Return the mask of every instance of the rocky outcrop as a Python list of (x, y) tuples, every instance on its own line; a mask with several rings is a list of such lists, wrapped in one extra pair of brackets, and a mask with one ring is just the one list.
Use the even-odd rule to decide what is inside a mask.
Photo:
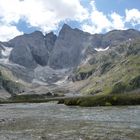
[(73, 29), (69, 26), (66, 24), (64, 24), (58, 36), (58, 37), (52, 32), (47, 34), (44, 36), (41, 32), (37, 31), (34, 32), (30, 34), (25, 34), (17, 37), (11, 40), (7, 43), (7, 45), (14, 48), (11, 53), (10, 57), (10, 61), (11, 61), (18, 64), (32, 69), (36, 68), (38, 64), (42, 66), (50, 66), (50, 67), (55, 69), (72, 68), (77, 66), (86, 58), (88, 54), (90, 54), (92, 49), (92, 54), (94, 54), (94, 48), (105, 48), (109, 46), (113, 47), (114, 46), (119, 43), (124, 41), (131, 40), (140, 36), (140, 32), (132, 29), (122, 31), (120, 30), (116, 30), (109, 32), (106, 34), (96, 34), (92, 35), (88, 33), (82, 31), (78, 29)]
[[(37, 64), (33, 58), (31, 51), (28, 47), (29, 46), (23, 45), (24, 44), (23, 42), (23, 41), (20, 40), (18, 44), (18, 41), (16, 45), (15, 46), (15, 47), (12, 52), (10, 56), (10, 61), (11, 61), (17, 64), (24, 66), (28, 68), (34, 68), (38, 65)], [(20, 45), (20, 46), (17, 45), (20, 43)], [(21, 43), (23, 43), (22, 45)]]
[(84, 80), (90, 77), (94, 72), (90, 71), (88, 72), (82, 72), (75, 74), (69, 76), (68, 79), (74, 81), (72, 82)]
[(0, 42), (0, 58), (2, 58), (2, 52), (3, 48)]
[(111, 47), (118, 45), (123, 42), (128, 40), (132, 40), (140, 37), (140, 32), (136, 30), (132, 29), (127, 29), (129, 30), (114, 30), (107, 33), (103, 36), (101, 46), (104, 48), (108, 46), (113, 46)]
[(24, 86), (19, 83), (18, 83), (14, 81), (13, 81), (2, 74), (1, 70), (0, 73), (0, 90), (3, 89), (4, 89), (12, 95), (24, 92)]
[(55, 42), (57, 38), (56, 34), (55, 36), (53, 32), (49, 32), (51, 33), (46, 34), (45, 39), (45, 45), (49, 53), (51, 53), (54, 47)]
[(45, 37), (41, 32), (37, 31), (30, 34), (27, 34), (17, 37), (10, 41), (12, 47), (14, 48), (10, 56), (10, 60), (15, 63), (22, 65), (28, 68), (34, 68), (38, 65), (37, 64), (44, 66), (48, 64), (49, 54), (49, 53), (53, 48), (54, 43), (56, 39), (56, 35), (52, 34), (54, 33), (47, 34)]
[(92, 35), (88, 33), (86, 33), (78, 29), (73, 29), (67, 25), (65, 24), (64, 24), (55, 43), (54, 48), (50, 56), (49, 61), (49, 65), (53, 68), (58, 69), (75, 67), (80, 64), (83, 60), (89, 53), (88, 49), (89, 50), (93, 50), (92, 51), (94, 55), (94, 48), (103, 48), (112, 47), (118, 45), (123, 42), (130, 40), (136, 39), (136, 38), (140, 37), (140, 32), (132, 29), (121, 31), (123, 30), (115, 30), (103, 35), (104, 34), (96, 34)]
[[(57, 37), (53, 32), (51, 32), (45, 35), (40, 31), (36, 31), (30, 34), (26, 34), (16, 37), (8, 42), (0, 42), (0, 65), (5, 67), (12, 71), (14, 75), (20, 79), (21, 78), (24, 80), (31, 82), (32, 81), (40, 81), (50, 83), (55, 83), (58, 81), (65, 79), (65, 77), (71, 75), (70, 70), (71, 71), (77, 67), (82, 66), (88, 63), (91, 65), (97, 64), (101, 64), (108, 59), (109, 62), (113, 60), (113, 63), (122, 56), (127, 56), (133, 53), (134, 55), (139, 53), (139, 46), (134, 48), (132, 44), (128, 47), (126, 52), (125, 46), (129, 45), (131, 41), (135, 40), (136, 38), (140, 38), (140, 32), (132, 29), (121, 31), (123, 30), (117, 30), (111, 31), (105, 34), (94, 34), (94, 35), (87, 33), (75, 28), (75, 30), (66, 24), (64, 24)], [(74, 74), (73, 81), (82, 80), (86, 79), (95, 73), (89, 69), (88, 71), (80, 71), (80, 73)], [(111, 62), (110, 66), (107, 62), (107, 64), (100, 66), (100, 74), (104, 74), (110, 70), (114, 66)], [(100, 53), (97, 52), (101, 50), (107, 51)], [(2, 53), (7, 54), (4, 58)], [(109, 53), (103, 56), (107, 52)], [(117, 46), (122, 46), (118, 48)], [(95, 66), (99, 67), (99, 65)]]
[(73, 29), (67, 25), (65, 24), (64, 24), (55, 43), (55, 45), (51, 55), (50, 54), (49, 65), (53, 68), (58, 69), (74, 67), (78, 65), (80, 62), (82, 58), (82, 52), (86, 45), (87, 47), (88, 43), (88, 39), (90, 35), (91, 36), (90, 34), (84, 32), (77, 29)]

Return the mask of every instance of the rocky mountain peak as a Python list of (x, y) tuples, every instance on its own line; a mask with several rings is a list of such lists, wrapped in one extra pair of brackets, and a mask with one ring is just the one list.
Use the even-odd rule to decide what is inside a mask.
[(73, 29), (67, 24), (63, 24), (61, 31), (69, 30)]
[(66, 34), (71, 34), (69, 33), (73, 32), (73, 29), (69, 26), (70, 25), (64, 24), (61, 29), (59, 33), (58, 38), (63, 39), (68, 35)]
[(46, 47), (49, 52), (49, 53), (53, 50), (55, 42), (57, 38), (57, 37), (53, 32), (49, 32), (51, 33), (46, 34), (45, 39), (45, 43)]
[(36, 36), (44, 36), (42, 32), (40, 31), (35, 31), (29, 34), (25, 34), (25, 35)]
[(84, 32), (77, 29), (73, 29), (69, 26), (66, 24), (64, 24), (55, 43), (54, 48), (50, 56), (49, 60), (49, 64), (51, 67), (56, 69), (69, 68), (77, 66), (80, 62), (83, 54), (81, 53), (82, 51), (90, 42), (88, 42), (88, 37), (92, 35), (89, 34)]
[[(83, 31), (79, 29), (73, 29), (68, 24), (64, 24), (57, 37), (53, 32), (47, 33), (45, 36), (41, 31), (36, 31), (32, 33), (18, 36), (11, 40), (7, 42), (0, 42), (0, 59), (1, 59), (0, 63), (2, 63), (2, 58), (8, 59), (11, 61), (8, 61), (9, 65), (5, 64), (3, 65), (6, 66), (16, 73), (16, 75), (20, 75), (26, 79), (24, 75), (30, 75), (26, 77), (31, 77), (37, 79), (41, 79), (41, 81), (52, 81), (60, 79), (65, 75), (63, 70), (70, 71), (73, 69), (77, 69), (75, 68), (88, 63), (92, 64), (97, 63), (97, 59), (96, 56), (98, 56), (99, 64), (102, 60), (100, 62), (100, 55), (103, 56), (108, 52), (107, 56), (111, 56), (115, 58), (123, 53), (123, 48), (117, 48), (120, 50), (116, 54), (117, 46), (122, 46), (122, 44), (126, 44), (123, 46), (128, 46), (131, 42), (137, 38), (140, 38), (140, 32), (132, 29), (126, 30), (114, 30), (109, 32), (105, 34), (91, 34)], [(132, 45), (130, 46), (134, 53), (138, 53)], [(133, 53), (129, 49), (129, 54)], [(31, 75), (32, 72), (32, 77)]]
[(8, 42), (3, 44), (8, 44), (8, 47), (13, 47), (13, 49), (10, 55), (10, 61), (15, 62), (13, 63), (19, 64), (28, 68), (32, 68), (34, 69), (38, 64), (42, 66), (49, 66), (56, 69), (70, 68), (78, 66), (85, 57), (89, 51), (91, 49), (93, 53), (94, 52), (94, 48), (104, 48), (111, 47), (115, 46), (121, 42), (129, 40), (135, 38), (140, 37), (140, 32), (133, 29), (125, 30), (114, 30), (109, 32), (105, 34), (95, 34), (93, 35), (82, 31), (82, 30), (78, 29), (74, 29), (69, 26), (70, 25), (64, 24), (61, 30), (60, 31), (58, 36), (57, 36), (52, 32), (48, 33), (44, 36), (43, 33), (39, 31), (34, 31), (33, 33), (21, 35), (21, 36), (16, 37)]
[(50, 32), (45, 35), (47, 38), (47, 36), (51, 37), (55, 37), (53, 36), (58, 37), (53, 33), (55, 32)]

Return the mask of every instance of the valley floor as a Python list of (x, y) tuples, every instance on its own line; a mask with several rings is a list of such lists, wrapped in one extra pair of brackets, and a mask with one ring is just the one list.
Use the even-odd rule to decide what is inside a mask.
[(64, 140), (140, 140), (140, 117), (139, 119), (140, 113), (140, 106), (134, 106), (112, 107), (93, 107), (89, 108), (69, 107), (61, 104), (51, 103), (27, 104), (8, 104), (0, 105), (0, 139), (3, 140), (55, 140), (59, 139)]
[(106, 94), (108, 95), (102, 94), (97, 95), (83, 96), (70, 96), (72, 97), (64, 96), (49, 96), (45, 94), (35, 94), (21, 95), (17, 95), (7, 99), (2, 99), (0, 100), (0, 104), (15, 103), (43, 103), (53, 101), (57, 101), (59, 105), (60, 104), (64, 104), (70, 106), (80, 106), (84, 107), (101, 106), (111, 106), (136, 105), (140, 105), (140, 94), (138, 93), (123, 93), (119, 94)]

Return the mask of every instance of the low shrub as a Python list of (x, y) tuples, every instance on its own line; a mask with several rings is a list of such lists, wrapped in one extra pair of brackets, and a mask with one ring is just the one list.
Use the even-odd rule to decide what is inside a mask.
[(139, 105), (140, 103), (140, 94), (128, 94), (124, 93), (126, 94), (120, 94), (104, 95), (98, 95), (86, 97), (70, 98), (65, 100), (64, 98), (64, 104), (69, 106), (73, 105), (72, 106), (76, 105), (74, 106), (83, 106), (87, 107), (98, 106), (109, 106), (124, 105)]
[(134, 78), (129, 82), (129, 86), (130, 90), (137, 89), (135, 88), (140, 88), (140, 75), (139, 75)]
[(112, 88), (111, 94), (112, 93), (122, 93), (126, 91), (126, 86), (123, 82), (119, 82), (115, 84)]

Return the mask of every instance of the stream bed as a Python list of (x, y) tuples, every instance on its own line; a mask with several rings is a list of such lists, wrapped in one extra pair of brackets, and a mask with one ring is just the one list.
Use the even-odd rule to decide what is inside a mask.
[(32, 104), (26, 103), (28, 104), (8, 104), (0, 105), (0, 140), (140, 140), (140, 106), (130, 106), (108, 107), (71, 107), (60, 104), (52, 103), (44, 103)]

